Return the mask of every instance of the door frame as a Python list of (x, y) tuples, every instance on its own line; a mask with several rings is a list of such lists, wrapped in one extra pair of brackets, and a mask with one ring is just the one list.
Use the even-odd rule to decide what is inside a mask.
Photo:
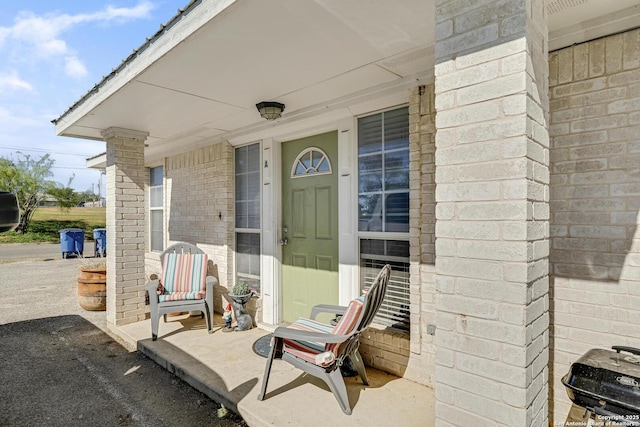
[(339, 304), (345, 305), (359, 294), (358, 274), (359, 256), (357, 233), (357, 202), (354, 198), (357, 193), (357, 175), (355, 123), (355, 117), (350, 117), (320, 128), (309, 129), (279, 138), (266, 138), (262, 140), (263, 183), (262, 194), (262, 213), (263, 217), (262, 232), (261, 267), (263, 281), (263, 327), (275, 326), (283, 322), (283, 301), (281, 276), (283, 251), (279, 243), (282, 238), (281, 222), (282, 218), (282, 170), (281, 145), (286, 142), (332, 131), (338, 131), (338, 161), (334, 171), (338, 176), (338, 208), (340, 213), (338, 222)]

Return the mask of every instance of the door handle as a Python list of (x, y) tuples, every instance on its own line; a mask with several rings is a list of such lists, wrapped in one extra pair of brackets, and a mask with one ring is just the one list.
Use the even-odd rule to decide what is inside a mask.
[(285, 246), (288, 244), (288, 238), (284, 237), (286, 238), (284, 238), (279, 241), (280, 245)]

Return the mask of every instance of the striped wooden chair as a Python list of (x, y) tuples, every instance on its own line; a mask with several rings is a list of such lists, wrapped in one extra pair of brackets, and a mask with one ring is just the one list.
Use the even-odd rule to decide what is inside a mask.
[(187, 311), (201, 311), (206, 319), (208, 333), (212, 333), (213, 309), (213, 297), (214, 287), (217, 282), (216, 277), (207, 276), (208, 255), (197, 247), (188, 243), (177, 243), (166, 249), (161, 255), (162, 273), (160, 279), (149, 281), (145, 287), (149, 295), (152, 336), (153, 341), (157, 341), (159, 322), (159, 318), (162, 314), (166, 323), (168, 313)]
[[(365, 367), (358, 349), (360, 335), (370, 324), (381, 305), (385, 295), (391, 269), (387, 264), (382, 268), (373, 284), (368, 291), (356, 299), (351, 301), (347, 307), (327, 305), (320, 305), (313, 307), (309, 319), (300, 319), (285, 327), (278, 327), (273, 334), (271, 349), (267, 361), (261, 390), (257, 400), (264, 400), (273, 359), (281, 359), (310, 374), (323, 380), (329, 387), (336, 398), (343, 412), (348, 415), (352, 413), (345, 384), (339, 368), (347, 357), (350, 357), (364, 385), (368, 385)], [(328, 313), (342, 316), (334, 327), (315, 320), (319, 313)]]

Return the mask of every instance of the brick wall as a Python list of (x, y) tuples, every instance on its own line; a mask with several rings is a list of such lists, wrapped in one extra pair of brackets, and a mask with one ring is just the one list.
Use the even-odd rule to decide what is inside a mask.
[(109, 202), (106, 209), (106, 225), (110, 235), (107, 241), (107, 295), (107, 322), (116, 325), (123, 325), (145, 319), (146, 314), (145, 295), (144, 255), (147, 232), (145, 220), (145, 195), (144, 190), (148, 177), (144, 164), (144, 143), (147, 133), (115, 128), (109, 128), (101, 133), (107, 142), (107, 198)]
[[(435, 349), (434, 336), (427, 333), (427, 325), (435, 323), (435, 196), (435, 106), (434, 83), (413, 89), (410, 98), (410, 130), (411, 156), (410, 160), (412, 199), (410, 208), (411, 260), (411, 294), (413, 303), (411, 309), (411, 356), (406, 377), (433, 387), (435, 368)], [(414, 193), (417, 197), (413, 198)]]
[(380, 329), (375, 326), (371, 326), (361, 334), (360, 341), (360, 351), (365, 365), (401, 377), (405, 376), (410, 354), (409, 349), (410, 340), (408, 334), (398, 331)]
[(494, 1), (436, 0), (435, 59), (436, 127), (436, 322), (436, 425), (548, 426), (547, 392), (548, 364), (548, 237), (545, 233), (549, 219), (547, 192), (549, 180), (548, 161), (549, 142), (546, 119), (548, 109), (547, 84), (546, 25), (543, 0), (515, 1)]
[(552, 370), (553, 388), (551, 407), (556, 422), (565, 421), (570, 404), (560, 380), (568, 371), (569, 365), (590, 348), (617, 345), (640, 346), (640, 243), (637, 228), (640, 203), (640, 29), (552, 52), (549, 59), (551, 110), (550, 133), (552, 140), (551, 163), (551, 204), (552, 322)]
[[(165, 159), (165, 224), (168, 231), (167, 246), (175, 242), (184, 241), (195, 244), (208, 254), (214, 265), (214, 270), (209, 272), (217, 277), (220, 285), (225, 288), (233, 283), (234, 213), (234, 202), (233, 147), (224, 141), (210, 146), (174, 156)], [(155, 254), (147, 254), (147, 276), (159, 270), (159, 263)], [(221, 312), (221, 304), (219, 294), (224, 289), (217, 289), (215, 300), (215, 310)]]

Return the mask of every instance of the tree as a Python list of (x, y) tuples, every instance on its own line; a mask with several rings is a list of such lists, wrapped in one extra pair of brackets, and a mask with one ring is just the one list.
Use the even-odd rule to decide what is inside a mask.
[(83, 194), (75, 192), (72, 188), (68, 187), (64, 187), (56, 185), (49, 190), (48, 194), (53, 197), (56, 201), (59, 207), (64, 210), (68, 210), (70, 208), (78, 206), (83, 199)]
[(38, 159), (33, 158), (20, 152), (16, 152), (17, 160), (2, 158), (0, 156), (0, 189), (12, 192), (16, 195), (21, 212), (20, 222), (16, 230), (17, 232), (26, 233), (33, 215), (38, 207), (41, 200), (55, 188), (55, 183), (47, 179), (54, 175), (51, 170), (55, 160), (50, 158), (49, 154), (44, 155)]
[(74, 177), (76, 176), (73, 173), (68, 182), (66, 187), (62, 185), (57, 183), (53, 183), (53, 187), (48, 190), (48, 194), (53, 197), (61, 208), (67, 210), (70, 208), (78, 206), (83, 199), (84, 195), (76, 192), (70, 187)]
[(81, 193), (82, 201), (89, 202), (94, 202), (99, 201), (99, 197), (98, 195), (94, 193), (92, 189), (88, 189), (84, 191), (86, 192)]

